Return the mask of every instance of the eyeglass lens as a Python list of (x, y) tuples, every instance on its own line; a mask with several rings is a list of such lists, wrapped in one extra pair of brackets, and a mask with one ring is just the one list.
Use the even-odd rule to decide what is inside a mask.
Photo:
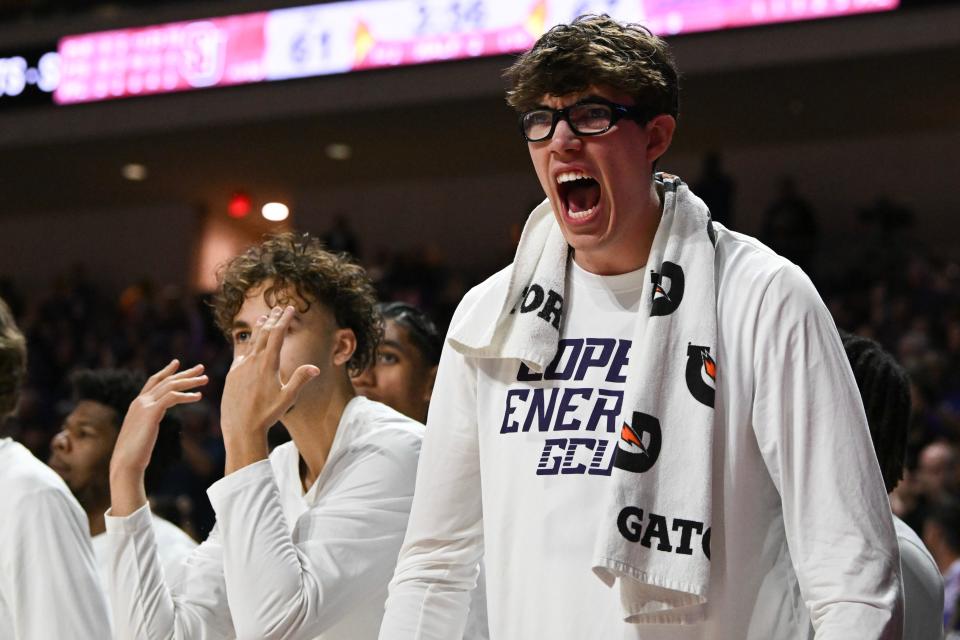
[[(596, 103), (575, 104), (567, 109), (568, 122), (576, 134), (595, 134), (604, 132), (611, 125), (612, 111), (608, 106)], [(556, 111), (552, 110), (538, 110), (527, 113), (523, 119), (524, 131), (527, 138), (532, 141), (544, 139), (550, 135)]]

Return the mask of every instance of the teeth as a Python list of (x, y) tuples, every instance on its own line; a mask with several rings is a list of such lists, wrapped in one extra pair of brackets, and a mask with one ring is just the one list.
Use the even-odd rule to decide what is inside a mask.
[(583, 211), (572, 211), (572, 210), (568, 212), (570, 217), (576, 220), (580, 220), (585, 219), (592, 215), (596, 207), (591, 207), (590, 209)]
[(583, 179), (592, 179), (592, 177), (582, 172), (576, 171), (569, 172), (565, 172), (557, 175), (556, 180), (558, 184)]

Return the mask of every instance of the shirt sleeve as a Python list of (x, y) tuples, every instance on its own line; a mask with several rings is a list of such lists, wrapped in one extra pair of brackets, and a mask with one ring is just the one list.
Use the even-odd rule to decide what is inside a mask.
[(185, 559), (175, 580), (167, 582), (160, 559), (149, 507), (145, 505), (131, 515), (124, 517), (105, 516), (109, 552), (108, 567), (110, 598), (117, 640), (210, 640), (234, 637), (223, 574), (222, 550), (217, 529)]
[(392, 582), (380, 638), (384, 640), (449, 640), (463, 637), (471, 595), (477, 580), (478, 564), (482, 555), (482, 510), (477, 425), (477, 366), (445, 344), (431, 402), (409, 525)]
[(763, 459), (780, 494), (787, 541), (796, 573), (818, 640), (859, 638), (865, 640), (901, 638), (903, 607), (898, 547), (889, 505), (857, 387), (834, 322), (809, 279), (796, 266), (787, 265), (771, 278), (759, 310), (755, 357), (754, 428)]
[(49, 487), (23, 495), (19, 501), (20, 507), (10, 512), (17, 514), (17, 522), (7, 523), (12, 534), (0, 547), (1, 580), (7, 584), (2, 590), (8, 601), (15, 638), (26, 640), (47, 640), (53, 638), (111, 638), (111, 632), (105, 596), (97, 573), (90, 541), (88, 520), (77, 504), (63, 492)]
[(277, 483), (269, 459), (254, 463), (218, 481), (208, 491), (219, 524), (223, 542), (226, 585), (239, 638), (280, 639), (315, 637), (334, 625), (361, 602), (368, 602), (373, 594), (382, 593), (392, 575), (409, 516), (414, 487), (420, 438), (404, 433), (403, 438), (391, 442), (383, 433), (377, 442), (361, 440), (350, 445), (350, 450), (337, 460), (327, 461), (337, 469), (336, 487), (296, 521), (296, 539), (283, 512)]

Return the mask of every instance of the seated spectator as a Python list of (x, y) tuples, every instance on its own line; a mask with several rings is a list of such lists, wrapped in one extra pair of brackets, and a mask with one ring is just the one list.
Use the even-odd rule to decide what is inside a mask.
[(924, 525), (923, 539), (930, 550), (937, 565), (944, 578), (944, 603), (943, 618), (944, 630), (948, 632), (960, 632), (960, 557), (960, 503), (955, 499), (946, 499), (936, 503), (929, 511)]

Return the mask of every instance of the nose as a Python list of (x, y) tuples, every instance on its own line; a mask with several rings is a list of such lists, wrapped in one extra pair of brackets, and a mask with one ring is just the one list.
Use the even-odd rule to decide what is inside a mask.
[(569, 124), (566, 120), (560, 119), (557, 123), (550, 141), (550, 146), (553, 151), (559, 153), (578, 150), (582, 144), (581, 138), (575, 134)]
[(354, 387), (358, 392), (364, 389), (374, 388), (376, 384), (375, 370), (375, 366), (371, 366), (350, 379)]
[(51, 448), (56, 451), (63, 452), (68, 451), (70, 446), (69, 437), (66, 430), (62, 430), (55, 434), (51, 441)]

